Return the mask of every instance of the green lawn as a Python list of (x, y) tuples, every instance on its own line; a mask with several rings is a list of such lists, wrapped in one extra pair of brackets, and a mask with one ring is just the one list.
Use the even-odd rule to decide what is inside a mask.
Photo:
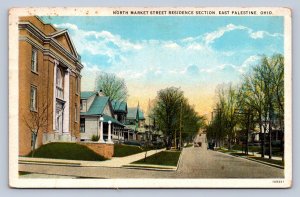
[(147, 157), (145, 161), (143, 159), (133, 162), (133, 164), (146, 164), (159, 165), (176, 166), (178, 166), (177, 165), (180, 155), (181, 152), (179, 151), (164, 151), (160, 152), (151, 156)]
[(145, 150), (138, 146), (132, 145), (116, 144), (114, 144), (114, 153), (113, 157), (123, 157), (139, 153), (144, 152)]
[(21, 176), (23, 175), (32, 174), (29, 172), (19, 171), (19, 175)]
[[(56, 143), (50, 143), (42, 146), (35, 151), (34, 156), (34, 157), (39, 158), (49, 158), (60, 159), (75, 160), (96, 161), (102, 161), (107, 159), (103, 157), (86, 147), (86, 146), (74, 143), (58, 143), (54, 142)], [(31, 158), (31, 153), (27, 156)]]
[[(259, 146), (248, 146), (249, 149), (248, 150), (249, 154), (251, 152), (257, 152), (261, 150), (261, 147)], [(243, 147), (239, 145), (235, 145), (231, 148), (234, 150), (236, 150), (243, 151), (241, 150), (245, 151), (245, 146)]]
[(194, 144), (190, 143), (185, 146), (186, 148), (191, 147), (193, 147), (193, 145)]
[(237, 153), (231, 152), (233, 153), (229, 153), (230, 155), (237, 156), (248, 156), (244, 153)]
[(227, 153), (235, 152), (236, 151), (232, 150), (223, 149), (222, 148), (217, 150), (218, 152)]

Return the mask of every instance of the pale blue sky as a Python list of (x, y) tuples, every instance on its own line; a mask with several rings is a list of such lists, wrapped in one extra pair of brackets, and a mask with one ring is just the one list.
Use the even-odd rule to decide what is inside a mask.
[(244, 73), (252, 66), (256, 64), (262, 54), (270, 56), (275, 53), (283, 53), (283, 17), (266, 16), (248, 17), (191, 16), (169, 17), (165, 16), (145, 17), (130, 16), (124, 17), (115, 16), (105, 17), (101, 16), (97, 17), (68, 17), (56, 16), (54, 17), (41, 17), (45, 22), (54, 24), (59, 28), (67, 28), (85, 67), (82, 72), (82, 90), (90, 90), (94, 88), (94, 79), (98, 71), (112, 72), (125, 79), (129, 90), (129, 103), (133, 105), (138, 101), (146, 106), (148, 99), (153, 99), (159, 89), (171, 86), (181, 87), (200, 113), (206, 113), (212, 103), (212, 95), (217, 84), (231, 82), (238, 83)]

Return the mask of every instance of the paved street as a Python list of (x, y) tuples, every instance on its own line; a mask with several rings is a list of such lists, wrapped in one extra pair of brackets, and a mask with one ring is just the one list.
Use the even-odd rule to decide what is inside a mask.
[[(69, 166), (41, 165), (33, 164), (20, 164), (20, 171), (26, 171), (35, 173), (61, 175), (65, 175), (75, 177), (111, 178), (281, 178), (284, 174), (284, 170), (244, 159), (231, 156), (218, 152), (205, 149), (207, 148), (205, 143), (200, 147), (192, 147), (183, 149), (179, 166), (177, 171), (161, 171), (149, 170), (133, 169), (89, 166), (91, 167)], [(196, 141), (203, 141), (206, 136), (199, 136)], [(33, 177), (29, 174), (22, 177)]]

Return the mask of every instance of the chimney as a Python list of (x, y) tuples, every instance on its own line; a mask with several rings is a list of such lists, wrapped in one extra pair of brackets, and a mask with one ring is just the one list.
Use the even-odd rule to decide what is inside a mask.
[(97, 96), (105, 96), (105, 95), (101, 89), (100, 89), (97, 94), (99, 95)]

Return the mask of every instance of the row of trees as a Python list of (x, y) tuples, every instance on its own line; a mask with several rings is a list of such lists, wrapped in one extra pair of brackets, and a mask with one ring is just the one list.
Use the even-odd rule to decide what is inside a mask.
[(215, 141), (219, 147), (221, 143), (227, 142), (226, 143), (231, 150), (232, 143), (244, 142), (246, 150), (245, 152), (248, 154), (248, 144), (250, 131), (259, 131), (260, 135), (261, 156), (264, 157), (266, 150), (266, 144), (268, 149), (269, 158), (272, 158), (272, 130), (275, 129), (281, 131), (281, 151), (283, 151), (284, 112), (284, 58), (280, 53), (271, 57), (262, 56), (260, 63), (252, 68), (247, 74), (243, 76), (243, 80), (241, 84), (235, 87), (231, 84), (225, 84), (218, 86), (216, 91), (217, 99), (211, 123), (207, 126), (207, 135), (209, 139)]
[[(164, 133), (165, 137), (165, 144), (169, 149), (172, 145), (173, 141), (177, 147), (182, 147), (183, 140), (192, 139), (194, 135), (198, 133), (199, 129), (205, 125), (204, 117), (200, 116), (195, 112), (194, 107), (189, 104), (187, 98), (184, 97), (184, 93), (179, 88), (171, 87), (159, 91), (154, 103), (154, 106), (149, 113), (150, 113), (150, 118), (155, 120), (157, 123), (158, 129)], [(111, 98), (111, 99), (121, 101), (126, 101), (128, 96), (128, 91), (124, 79), (119, 78), (113, 74), (107, 73), (101, 73), (96, 77), (95, 84), (95, 90), (102, 90), (103, 93)]]
[(155, 119), (159, 128), (164, 134), (166, 147), (169, 148), (172, 146), (172, 141), (177, 148), (182, 147), (183, 141), (190, 139), (198, 133), (200, 128), (205, 126), (204, 116), (199, 116), (194, 109), (194, 107), (189, 104), (187, 99), (184, 95), (183, 91), (178, 88), (174, 87), (170, 87), (165, 89), (160, 90), (157, 95), (154, 106), (151, 112), (151, 116), (155, 117)]

